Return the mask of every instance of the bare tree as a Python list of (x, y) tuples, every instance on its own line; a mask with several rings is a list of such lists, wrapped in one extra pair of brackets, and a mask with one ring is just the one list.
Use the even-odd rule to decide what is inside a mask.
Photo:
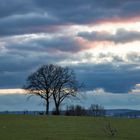
[(103, 106), (96, 104), (91, 104), (90, 108), (88, 109), (92, 112), (93, 116), (104, 116), (105, 114), (105, 110)]
[(45, 100), (46, 104), (46, 114), (50, 113), (49, 112), (49, 107), (50, 99), (53, 99), (55, 104), (56, 112), (56, 114), (59, 114), (61, 112), (59, 111), (61, 103), (63, 102), (65, 98), (67, 98), (71, 96), (76, 97), (76, 95), (78, 87), (78, 83), (75, 78), (75, 75), (73, 71), (67, 67), (64, 68), (60, 66), (51, 64), (49, 64), (41, 67), (27, 78), (27, 82), (24, 88), (27, 92), (28, 93), (32, 95), (36, 95), (39, 96)]
[(78, 89), (79, 89), (79, 86), (77, 80), (76, 80), (74, 72), (70, 68), (66, 67), (63, 68), (63, 67), (58, 66), (56, 70), (57, 78), (54, 83), (53, 88), (53, 97), (55, 105), (56, 110), (54, 111), (56, 111), (56, 115), (59, 115), (60, 113), (60, 106), (65, 99), (67, 98), (76, 97)]
[(48, 114), (49, 112), (49, 107), (50, 99), (52, 95), (52, 85), (55, 80), (56, 76), (54, 72), (55, 70), (55, 66), (51, 64), (49, 65), (44, 65), (41, 67), (35, 72), (28, 76), (26, 84), (24, 87), (24, 88), (27, 92), (28, 94), (35, 95), (39, 96), (45, 100), (46, 104), (46, 112), (44, 113)]

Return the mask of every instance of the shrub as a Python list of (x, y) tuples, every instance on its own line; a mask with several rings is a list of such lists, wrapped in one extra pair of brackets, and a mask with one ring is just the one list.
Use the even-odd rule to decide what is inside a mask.
[(105, 134), (111, 136), (115, 136), (117, 133), (117, 129), (113, 127), (112, 126), (110, 122), (109, 122), (105, 125), (104, 130)]
[(87, 115), (87, 112), (84, 107), (83, 107), (79, 105), (75, 105), (77, 106), (71, 105), (73, 106), (67, 106), (67, 108), (65, 114), (65, 115), (70, 116), (83, 116)]

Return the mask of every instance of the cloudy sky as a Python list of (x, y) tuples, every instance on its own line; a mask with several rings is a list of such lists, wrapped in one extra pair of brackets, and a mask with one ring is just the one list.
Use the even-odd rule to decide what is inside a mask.
[(22, 92), (20, 89), (24, 84), (27, 77), (30, 73), (34, 71), (40, 66), (44, 64), (52, 63), (73, 68), (77, 76), (78, 80), (85, 83), (87, 92), (89, 90), (91, 98), (89, 100), (87, 96), (87, 103), (88, 101), (101, 104), (108, 108), (125, 108), (140, 109), (140, 7), (140, 0), (60, 0), (1, 0), (0, 3), (0, 110), (19, 109), (20, 105), (22, 109), (27, 108), (27, 104), (32, 103), (31, 109), (34, 104), (38, 105), (36, 99), (28, 102), (25, 107), (25, 97), (21, 94), (17, 94)]

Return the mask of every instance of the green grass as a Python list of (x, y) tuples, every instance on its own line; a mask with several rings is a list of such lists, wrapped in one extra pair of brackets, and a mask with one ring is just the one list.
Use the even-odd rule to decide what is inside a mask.
[[(140, 140), (140, 119), (115, 118), (103, 118), (83, 117), (76, 117), (54, 116), (42, 116), (10, 115), (0, 115), (0, 140)], [(106, 124), (109, 120), (110, 121), (112, 126), (115, 127), (118, 131), (117, 135), (113, 137), (112, 136), (108, 136), (104, 133), (103, 129)]]

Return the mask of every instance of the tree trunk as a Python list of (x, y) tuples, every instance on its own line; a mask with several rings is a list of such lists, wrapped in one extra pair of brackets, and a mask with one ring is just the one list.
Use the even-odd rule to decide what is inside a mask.
[(61, 104), (57, 103), (56, 99), (55, 102), (55, 115), (60, 115), (60, 108), (59, 110), (60, 105)]
[(56, 105), (56, 115), (60, 115), (59, 105)]
[(53, 97), (55, 105), (55, 115), (60, 115), (60, 109), (59, 111), (60, 103), (58, 100), (57, 102), (57, 96), (56, 98), (55, 94), (53, 94)]
[(49, 113), (49, 102), (46, 98), (46, 109), (45, 114), (48, 115)]

